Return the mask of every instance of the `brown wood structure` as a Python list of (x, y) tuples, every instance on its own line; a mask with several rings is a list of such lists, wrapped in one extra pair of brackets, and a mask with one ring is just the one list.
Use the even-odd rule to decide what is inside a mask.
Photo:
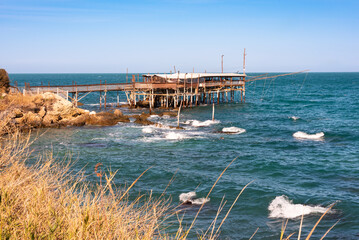
[(106, 83), (79, 85), (75, 84), (71, 85), (41, 86), (31, 86), (27, 83), (22, 90), (23, 94), (33, 93), (53, 92), (65, 98), (70, 99), (76, 104), (83, 98), (92, 92), (100, 92), (100, 108), (103, 103), (106, 108), (107, 96), (107, 92), (117, 92), (117, 104), (119, 104), (119, 92), (125, 92), (127, 102), (132, 106), (139, 106), (153, 108), (161, 107), (168, 108), (174, 108), (179, 106), (182, 101), (183, 107), (196, 106), (202, 104), (208, 104), (224, 102), (235, 101), (235, 92), (240, 92), (240, 101), (245, 102), (245, 92), (246, 74), (232, 73), (176, 73), (172, 74), (148, 74), (142, 75), (141, 82), (139, 76), (136, 80), (136, 75), (132, 75), (132, 82), (124, 83)]

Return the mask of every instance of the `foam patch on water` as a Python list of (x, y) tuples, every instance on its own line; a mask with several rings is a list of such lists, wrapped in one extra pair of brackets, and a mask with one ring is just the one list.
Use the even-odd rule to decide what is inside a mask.
[(159, 118), (159, 115), (150, 115), (149, 118)]
[(223, 133), (232, 134), (240, 134), (246, 132), (246, 130), (241, 128), (235, 127), (225, 127), (227, 128), (223, 128), (222, 131)]
[(208, 198), (196, 198), (196, 192), (190, 192), (186, 193), (181, 193), (179, 196), (179, 200), (184, 204), (189, 204), (200, 205), (208, 202), (211, 200)]
[(173, 131), (165, 133), (165, 138), (169, 140), (179, 140), (183, 139), (188, 138), (188, 136), (182, 133), (172, 132)]
[(322, 140), (324, 136), (324, 134), (325, 133), (321, 132), (314, 134), (308, 134), (304, 132), (298, 131), (293, 134), (293, 137), (300, 139), (318, 140)]
[(288, 118), (293, 119), (291, 120), (295, 121), (299, 119), (301, 118), (296, 116), (292, 116)]
[(283, 195), (281, 196), (277, 196), (270, 204), (268, 208), (269, 212), (270, 210), (269, 217), (272, 218), (280, 218), (291, 219), (314, 213), (324, 213), (327, 209), (323, 207), (319, 206), (311, 206), (300, 204), (293, 204), (292, 200), (289, 200), (288, 196)]
[(216, 120), (209, 120), (203, 121), (193, 120), (189, 120), (184, 123), (192, 126), (195, 127), (204, 127), (209, 126), (211, 125), (220, 123), (220, 121)]
[(151, 127), (144, 127), (142, 130), (143, 133), (153, 133), (154, 131), (155, 130)]

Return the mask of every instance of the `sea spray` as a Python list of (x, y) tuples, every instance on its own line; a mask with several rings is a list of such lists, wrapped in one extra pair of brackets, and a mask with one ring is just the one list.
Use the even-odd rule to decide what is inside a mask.
[(283, 195), (281, 196), (277, 196), (270, 204), (268, 208), (269, 212), (269, 217), (272, 218), (278, 218), (291, 219), (299, 217), (303, 215), (306, 215), (316, 213), (324, 213), (326, 210), (326, 208), (319, 206), (311, 206), (299, 204), (293, 204), (293, 201), (288, 198), (287, 196)]
[(291, 120), (295, 121), (299, 119), (301, 118), (296, 116), (292, 116), (288, 118), (293, 119)]
[(221, 122), (217, 120), (209, 120), (203, 121), (193, 120), (189, 120), (184, 123), (192, 126), (195, 127), (204, 127), (209, 126), (214, 124), (218, 124)]
[(322, 140), (324, 136), (324, 134), (325, 133), (321, 132), (314, 134), (308, 134), (304, 132), (298, 131), (299, 132), (295, 132), (293, 135), (294, 138), (302, 139), (317, 140)]
[(206, 203), (210, 201), (210, 198), (195, 198), (197, 197), (196, 192), (190, 192), (186, 193), (182, 193), (179, 195), (179, 199), (182, 204), (189, 204), (200, 205), (204, 203)]
[(165, 133), (165, 138), (169, 140), (179, 140), (187, 138), (188, 137), (184, 134), (175, 132), (167, 132), (169, 133)]
[(235, 127), (227, 127), (222, 129), (222, 133), (231, 134), (240, 134), (246, 132), (246, 130), (241, 128)]

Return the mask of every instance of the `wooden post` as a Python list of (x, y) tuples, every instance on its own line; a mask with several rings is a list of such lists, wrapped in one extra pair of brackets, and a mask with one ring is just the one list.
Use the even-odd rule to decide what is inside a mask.
[(223, 72), (223, 59), (224, 55), (221, 55), (221, 64), (222, 74)]
[(166, 89), (166, 108), (170, 107), (169, 106), (169, 96), (168, 89)]
[(180, 113), (182, 105), (182, 101), (183, 102), (182, 100), (178, 111), (177, 120), (177, 128), (179, 128), (180, 124)]
[(212, 121), (214, 121), (215, 117), (214, 119), (215, 111), (215, 106), (213, 102), (212, 116)]
[(119, 102), (120, 104), (119, 99), (119, 92), (117, 90), (117, 107), (119, 107)]
[(128, 68), (126, 68), (126, 83), (128, 83)]
[(104, 99), (104, 107), (106, 110), (107, 104), (107, 80), (105, 80), (105, 84)]
[(246, 54), (246, 50), (244, 47), (243, 61), (243, 74), (245, 74), (245, 58)]

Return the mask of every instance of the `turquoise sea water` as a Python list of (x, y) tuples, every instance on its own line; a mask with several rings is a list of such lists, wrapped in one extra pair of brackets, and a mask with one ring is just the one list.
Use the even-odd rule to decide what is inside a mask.
[[(359, 239), (359, 73), (310, 73), (248, 83), (245, 102), (217, 105), (215, 118), (220, 122), (201, 127), (196, 126), (211, 118), (212, 106), (203, 106), (182, 110), (181, 121), (185, 130), (162, 129), (153, 127), (144, 127), (132, 123), (106, 127), (92, 127), (49, 129), (33, 146), (37, 152), (52, 148), (60, 158), (70, 151), (77, 160), (74, 170), (85, 168), (87, 174), (93, 173), (95, 165), (100, 162), (107, 168), (118, 171), (114, 182), (118, 185), (132, 182), (146, 169), (152, 167), (135, 186), (133, 193), (153, 191), (158, 197), (176, 172), (176, 178), (166, 191), (172, 198), (173, 205), (179, 204), (179, 194), (195, 191), (198, 197), (205, 197), (215, 180), (232, 159), (238, 157), (223, 176), (214, 190), (199, 217), (194, 232), (207, 229), (214, 218), (223, 196), (227, 199), (227, 204), (220, 218), (222, 218), (242, 188), (251, 181), (255, 180), (243, 193), (229, 215), (221, 231), (221, 239), (249, 239), (259, 226), (255, 239), (279, 239), (281, 225), (285, 216), (291, 216), (305, 211), (303, 234), (305, 236), (321, 215), (322, 208), (336, 201), (335, 209), (329, 213), (318, 226), (313, 239), (317, 239), (340, 218), (341, 220), (328, 235), (326, 239)], [(32, 85), (49, 84), (71, 84), (74, 80), (79, 84), (105, 82), (125, 82), (125, 74), (10, 74), (11, 79), (21, 85), (26, 81)], [(99, 94), (93, 94), (83, 100), (83, 108), (99, 111)], [(311, 134), (323, 132), (325, 137), (315, 140), (294, 139), (293, 134), (299, 131)], [(298, 231), (300, 217), (289, 219), (286, 234)], [(224, 127), (237, 127), (247, 130), (243, 133), (232, 135), (219, 133)], [(194, 205), (185, 212), (184, 223), (189, 225), (199, 207)], [(153, 121), (161, 122), (166, 125), (176, 125), (176, 118), (165, 119), (153, 117)], [(275, 198), (283, 205), (274, 207), (274, 212), (267, 209)], [(110, 93), (108, 102), (116, 102), (116, 93)], [(100, 181), (91, 174), (87, 179), (95, 183)], [(125, 101), (125, 96), (121, 95), (121, 101)], [(148, 111), (141, 109), (133, 112)], [(167, 231), (173, 231), (174, 226)]]

